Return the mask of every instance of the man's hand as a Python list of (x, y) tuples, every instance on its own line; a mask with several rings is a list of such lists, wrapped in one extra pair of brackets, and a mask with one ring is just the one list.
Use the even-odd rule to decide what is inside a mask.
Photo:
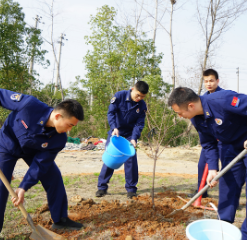
[(137, 145), (135, 140), (133, 139), (130, 141), (134, 147), (135, 148), (136, 148), (136, 144)]
[(119, 130), (116, 128), (115, 128), (112, 133), (112, 135), (117, 135), (118, 138), (119, 136)]
[(17, 190), (15, 191), (18, 197), (18, 199), (17, 199), (14, 197), (11, 198), (12, 203), (13, 201), (14, 206), (16, 206), (16, 208), (19, 204), (24, 202), (24, 198), (25, 190), (21, 188), (17, 188), (19, 189), (15, 189)]
[(209, 170), (207, 179), (207, 183), (210, 187), (211, 188), (215, 187), (217, 185), (218, 181), (215, 181), (211, 182), (211, 181), (215, 176), (216, 178), (217, 172), (216, 170)]
[(244, 143), (244, 148), (247, 149), (247, 139)]

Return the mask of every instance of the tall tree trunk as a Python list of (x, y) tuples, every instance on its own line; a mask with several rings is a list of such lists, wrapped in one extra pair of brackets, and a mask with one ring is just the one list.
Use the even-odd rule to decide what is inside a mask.
[(170, 31), (169, 35), (170, 39), (171, 51), (172, 69), (172, 82), (173, 86), (172, 91), (175, 87), (175, 69), (174, 54), (173, 46), (172, 35), (172, 28), (173, 12), (173, 5), (176, 3), (173, 1), (171, 1), (171, 7), (170, 22)]
[[(155, 8), (155, 13), (154, 24), (153, 39), (153, 45), (155, 46), (156, 39), (157, 27), (158, 10), (158, 0), (155, 0), (155, 5), (156, 3)], [(154, 56), (155, 52), (153, 51), (152, 57)]]
[[(206, 47), (204, 55), (204, 62), (203, 62), (201, 78), (199, 87), (198, 92), (198, 94), (199, 96), (202, 90), (203, 78), (203, 72), (206, 68), (207, 67), (207, 63), (209, 52), (210, 47), (212, 42), (212, 38), (214, 30), (215, 24), (215, 14), (213, 14), (212, 19), (212, 23), (210, 33), (208, 37), (207, 35), (207, 31), (206, 34)], [(211, 7), (212, 9), (212, 6)]]

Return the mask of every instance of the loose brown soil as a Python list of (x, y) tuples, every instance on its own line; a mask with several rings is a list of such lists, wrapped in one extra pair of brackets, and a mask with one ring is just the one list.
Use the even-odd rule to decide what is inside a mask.
[[(70, 231), (58, 230), (54, 232), (70, 239), (114, 239), (125, 240), (127, 236), (132, 236), (133, 239), (164, 239), (185, 240), (185, 228), (188, 223), (203, 217), (205, 211), (199, 208), (190, 207), (185, 211), (181, 211), (169, 218), (165, 217), (175, 209), (179, 209), (185, 204), (177, 196), (176, 192), (170, 190), (164, 189), (164, 191), (155, 195), (155, 207), (153, 208), (151, 197), (148, 194), (139, 196), (122, 204), (119, 200), (109, 202), (103, 199), (100, 203), (96, 203), (93, 199), (82, 200), (78, 195), (75, 199), (79, 201), (76, 205), (70, 206), (69, 217), (74, 220), (85, 224), (85, 229), (78, 231)], [(42, 213), (48, 210), (47, 205), (45, 205), (37, 210), (36, 218), (33, 218), (35, 224), (39, 224), (50, 230), (51, 228), (52, 220), (43, 218)], [(202, 204), (206, 206), (209, 202), (213, 202), (216, 206), (218, 201), (208, 198), (207, 199), (203, 199)], [(180, 194), (180, 197), (186, 198), (186, 194)], [(8, 239), (12, 239), (14, 235), (13, 233)], [(21, 224), (27, 224), (24, 219)], [(20, 233), (18, 236), (21, 237)]]

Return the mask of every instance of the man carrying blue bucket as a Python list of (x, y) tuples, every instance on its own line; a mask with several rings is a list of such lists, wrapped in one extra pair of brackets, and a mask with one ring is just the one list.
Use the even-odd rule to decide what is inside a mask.
[[(106, 144), (106, 148), (109, 143), (111, 136), (117, 135), (117, 137), (121, 136), (126, 138), (131, 143), (136, 147), (137, 141), (141, 134), (142, 129), (144, 128), (146, 112), (147, 108), (144, 99), (149, 89), (148, 83), (139, 80), (131, 90), (125, 90), (117, 92), (111, 100), (109, 107), (107, 116), (110, 127)], [(137, 158), (136, 153), (134, 156), (129, 158), (124, 164), (125, 174), (125, 178), (126, 182), (125, 187), (127, 191), (127, 197), (130, 198), (137, 196), (136, 194), (137, 188), (136, 186), (138, 182), (138, 169)], [(113, 174), (114, 169), (110, 168), (103, 164), (98, 180), (98, 190), (96, 193), (96, 197), (100, 197), (104, 196), (107, 192), (108, 186), (109, 181)]]

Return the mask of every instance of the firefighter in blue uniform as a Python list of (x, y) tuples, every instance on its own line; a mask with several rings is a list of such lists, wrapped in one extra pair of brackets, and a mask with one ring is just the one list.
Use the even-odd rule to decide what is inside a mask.
[[(223, 90), (225, 90), (218, 86), (219, 82), (219, 77), (217, 71), (216, 71), (213, 69), (208, 69), (203, 72), (204, 85), (207, 90), (209, 90), (203, 95), (209, 95), (209, 94)], [(206, 163), (206, 161), (205, 150), (202, 148), (198, 164), (198, 187), (194, 194), (188, 194), (188, 197), (192, 197), (198, 192), (202, 178)], [(204, 198), (208, 197), (208, 195), (207, 191), (201, 196)], [(221, 144), (222, 143), (218, 142), (218, 148), (221, 148)]]
[[(169, 98), (168, 103), (180, 117), (191, 119), (192, 122), (199, 134), (201, 144), (205, 151), (205, 154), (209, 168), (209, 172), (207, 182), (210, 187), (214, 187), (218, 182), (210, 182), (217, 174), (217, 170), (219, 155), (216, 138), (222, 143), (221, 156), (222, 169), (237, 156), (244, 149), (244, 143), (247, 138), (247, 95), (238, 93), (228, 90), (221, 91), (205, 96), (199, 96), (190, 89), (185, 87), (179, 87), (173, 91)], [(238, 205), (242, 187), (246, 181), (247, 155), (233, 166), (219, 181), (219, 199), (218, 210), (221, 220), (233, 223)], [(247, 240), (247, 224), (245, 219), (241, 228), (243, 240)]]
[[(83, 120), (84, 116), (82, 106), (76, 100), (66, 100), (56, 106), (54, 109), (32, 96), (17, 93), (4, 89), (0, 89), (0, 102), (1, 106), (12, 111), (4, 123), (0, 131), (0, 168), (10, 183), (17, 160), (21, 158), (30, 166), (19, 186), (16, 192), (18, 199), (12, 197), (12, 201), (16, 207), (24, 200), (24, 193), (37, 183), (40, 180), (47, 194), (48, 203), (52, 218), (54, 222), (52, 226), (53, 229), (67, 228), (72, 229), (80, 229), (83, 224), (72, 221), (68, 218), (67, 209), (68, 208), (67, 197), (61, 174), (57, 166), (54, 161), (56, 156), (60, 150), (64, 148), (67, 140), (66, 132), (78, 123), (79, 120)], [(0, 232), (2, 229), (5, 209), (8, 196), (8, 192), (1, 180), (0, 181)]]
[[(141, 132), (144, 127), (146, 111), (147, 110), (146, 105), (143, 99), (146, 95), (148, 93), (149, 87), (147, 83), (143, 81), (138, 81), (132, 89), (128, 91), (124, 90), (116, 93), (114, 97), (111, 100), (111, 104), (109, 105), (108, 114), (107, 114), (110, 127), (107, 140), (106, 145), (107, 146), (109, 142), (112, 135), (123, 136), (132, 143), (134, 147), (136, 147), (137, 141), (141, 134)], [(136, 186), (138, 182), (138, 169), (137, 158), (136, 154), (127, 160), (124, 164), (125, 174), (125, 178), (126, 182), (125, 187), (127, 191), (127, 197), (130, 198), (136, 196), (137, 187)], [(104, 196), (107, 192), (108, 186), (109, 181), (113, 174), (114, 170), (108, 167), (104, 164), (101, 170), (98, 180), (98, 190), (95, 196), (100, 197)]]

